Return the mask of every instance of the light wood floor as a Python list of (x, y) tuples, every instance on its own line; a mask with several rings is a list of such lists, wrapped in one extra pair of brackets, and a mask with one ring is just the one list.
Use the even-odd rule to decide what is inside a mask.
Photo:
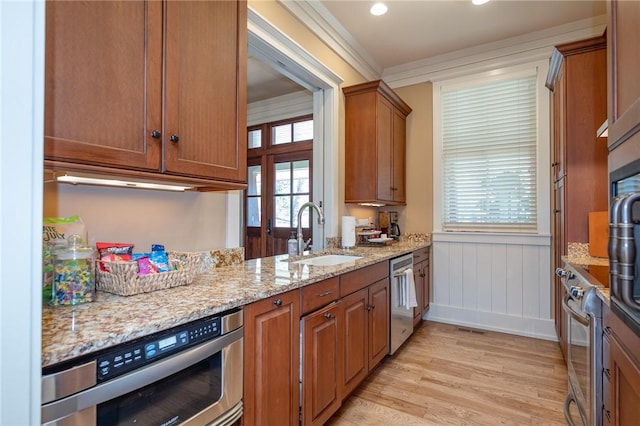
[(393, 357), (388, 357), (346, 401), (341, 409), (328, 421), (327, 426), (358, 425), (403, 425), (542, 425), (547, 426), (566, 425), (563, 414), (563, 403), (567, 390), (567, 372), (558, 343), (487, 331), (471, 330), (452, 325), (425, 321)]

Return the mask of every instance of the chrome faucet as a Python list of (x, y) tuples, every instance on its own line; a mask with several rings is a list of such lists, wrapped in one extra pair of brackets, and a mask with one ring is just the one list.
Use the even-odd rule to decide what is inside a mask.
[(298, 249), (297, 251), (298, 255), (303, 254), (311, 239), (306, 243), (305, 242), (302, 233), (302, 227), (301, 218), (303, 210), (307, 207), (311, 207), (315, 209), (319, 215), (318, 220), (318, 224), (324, 225), (325, 221), (324, 215), (321, 207), (313, 202), (310, 201), (303, 204), (298, 211), (297, 216), (297, 245)]

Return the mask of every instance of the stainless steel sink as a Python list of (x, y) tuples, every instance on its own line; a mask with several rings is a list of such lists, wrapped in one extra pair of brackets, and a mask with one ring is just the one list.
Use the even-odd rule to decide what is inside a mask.
[(303, 259), (292, 262), (292, 263), (297, 264), (304, 264), (318, 266), (334, 266), (354, 261), (362, 258), (362, 256), (346, 255), (341, 255), (332, 254), (328, 255), (325, 255)]

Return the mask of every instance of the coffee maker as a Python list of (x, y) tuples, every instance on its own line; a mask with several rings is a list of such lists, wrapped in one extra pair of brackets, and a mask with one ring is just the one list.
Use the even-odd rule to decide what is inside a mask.
[(379, 212), (379, 227), (383, 234), (387, 234), (389, 238), (399, 239), (401, 233), (400, 228), (398, 222), (398, 211), (385, 211), (383, 212)]

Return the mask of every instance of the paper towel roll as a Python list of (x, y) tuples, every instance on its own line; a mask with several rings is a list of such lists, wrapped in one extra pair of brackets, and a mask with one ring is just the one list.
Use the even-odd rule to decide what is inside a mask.
[(356, 226), (356, 220), (355, 216), (342, 216), (342, 247), (354, 247), (356, 242), (355, 228)]

